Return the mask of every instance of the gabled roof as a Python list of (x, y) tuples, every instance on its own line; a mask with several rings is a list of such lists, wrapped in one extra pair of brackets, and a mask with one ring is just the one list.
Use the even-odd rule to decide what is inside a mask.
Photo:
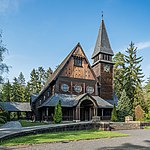
[(27, 112), (31, 111), (31, 108), (30, 103), (24, 102), (23, 103), (19, 102), (0, 102), (0, 106), (3, 107), (1, 108), (7, 111), (14, 112)]
[(111, 48), (109, 40), (105, 26), (103, 18), (99, 29), (99, 30), (97, 39), (94, 51), (92, 55), (92, 58), (99, 54), (100, 53), (108, 54), (110, 55), (114, 55), (114, 54)]
[(38, 97), (49, 87), (53, 80), (54, 82), (60, 74), (62, 70), (65, 66), (73, 54), (77, 48), (78, 47), (80, 47), (82, 51), (89, 66), (90, 67), (94, 77), (97, 82), (99, 82), (96, 77), (94, 71), (93, 71), (91, 66), (82, 48), (79, 42), (73, 49), (62, 62), (50, 77), (47, 81), (44, 87), (40, 93)]

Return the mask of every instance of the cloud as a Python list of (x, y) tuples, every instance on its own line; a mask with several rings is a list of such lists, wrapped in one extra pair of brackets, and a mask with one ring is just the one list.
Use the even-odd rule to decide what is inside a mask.
[(2, 14), (2, 15), (7, 13), (10, 12), (16, 12), (18, 9), (23, 0), (0, 0), (0, 14)]
[(138, 49), (139, 50), (147, 48), (150, 48), (150, 41), (146, 42), (140, 42), (135, 44), (135, 45)]

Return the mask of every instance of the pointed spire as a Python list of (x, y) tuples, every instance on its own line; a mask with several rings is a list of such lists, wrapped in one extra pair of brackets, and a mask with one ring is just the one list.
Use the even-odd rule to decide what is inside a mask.
[(98, 34), (98, 35), (94, 51), (92, 55), (92, 58), (99, 54), (100, 53), (108, 54), (113, 56), (114, 54), (111, 48), (109, 40), (105, 26), (103, 18), (103, 11), (102, 13), (102, 19), (100, 27)]

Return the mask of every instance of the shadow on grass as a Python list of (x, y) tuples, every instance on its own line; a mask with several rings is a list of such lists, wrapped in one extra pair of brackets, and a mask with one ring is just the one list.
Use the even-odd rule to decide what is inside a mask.
[(149, 146), (147, 146), (136, 145), (129, 143), (125, 143), (119, 146), (111, 147), (103, 147), (96, 150), (129, 150), (127, 149), (132, 150), (140, 150), (138, 149), (146, 150), (150, 150), (150, 141), (149, 140), (145, 140), (144, 142), (149, 144)]

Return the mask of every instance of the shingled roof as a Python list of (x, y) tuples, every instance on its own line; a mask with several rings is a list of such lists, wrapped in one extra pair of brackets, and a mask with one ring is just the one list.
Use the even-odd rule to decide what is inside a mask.
[(25, 103), (17, 102), (0, 102), (0, 105), (2, 108), (3, 109), (10, 112), (30, 112), (31, 110), (31, 108), (30, 103), (24, 102)]
[(104, 100), (98, 96), (90, 96), (90, 95), (86, 93), (76, 96), (78, 95), (75, 95), (61, 94), (55, 93), (56, 94), (51, 97), (40, 106), (41, 107), (55, 107), (60, 99), (61, 101), (61, 105), (64, 107), (72, 107), (77, 105), (80, 100), (86, 96), (88, 96), (90, 98), (94, 99), (96, 101), (99, 108), (113, 108), (113, 105)]
[(108, 54), (110, 55), (114, 55), (114, 54), (111, 48), (109, 40), (105, 26), (103, 18), (99, 29), (99, 30), (97, 39), (94, 51), (92, 55), (92, 58), (99, 54), (100, 53)]

